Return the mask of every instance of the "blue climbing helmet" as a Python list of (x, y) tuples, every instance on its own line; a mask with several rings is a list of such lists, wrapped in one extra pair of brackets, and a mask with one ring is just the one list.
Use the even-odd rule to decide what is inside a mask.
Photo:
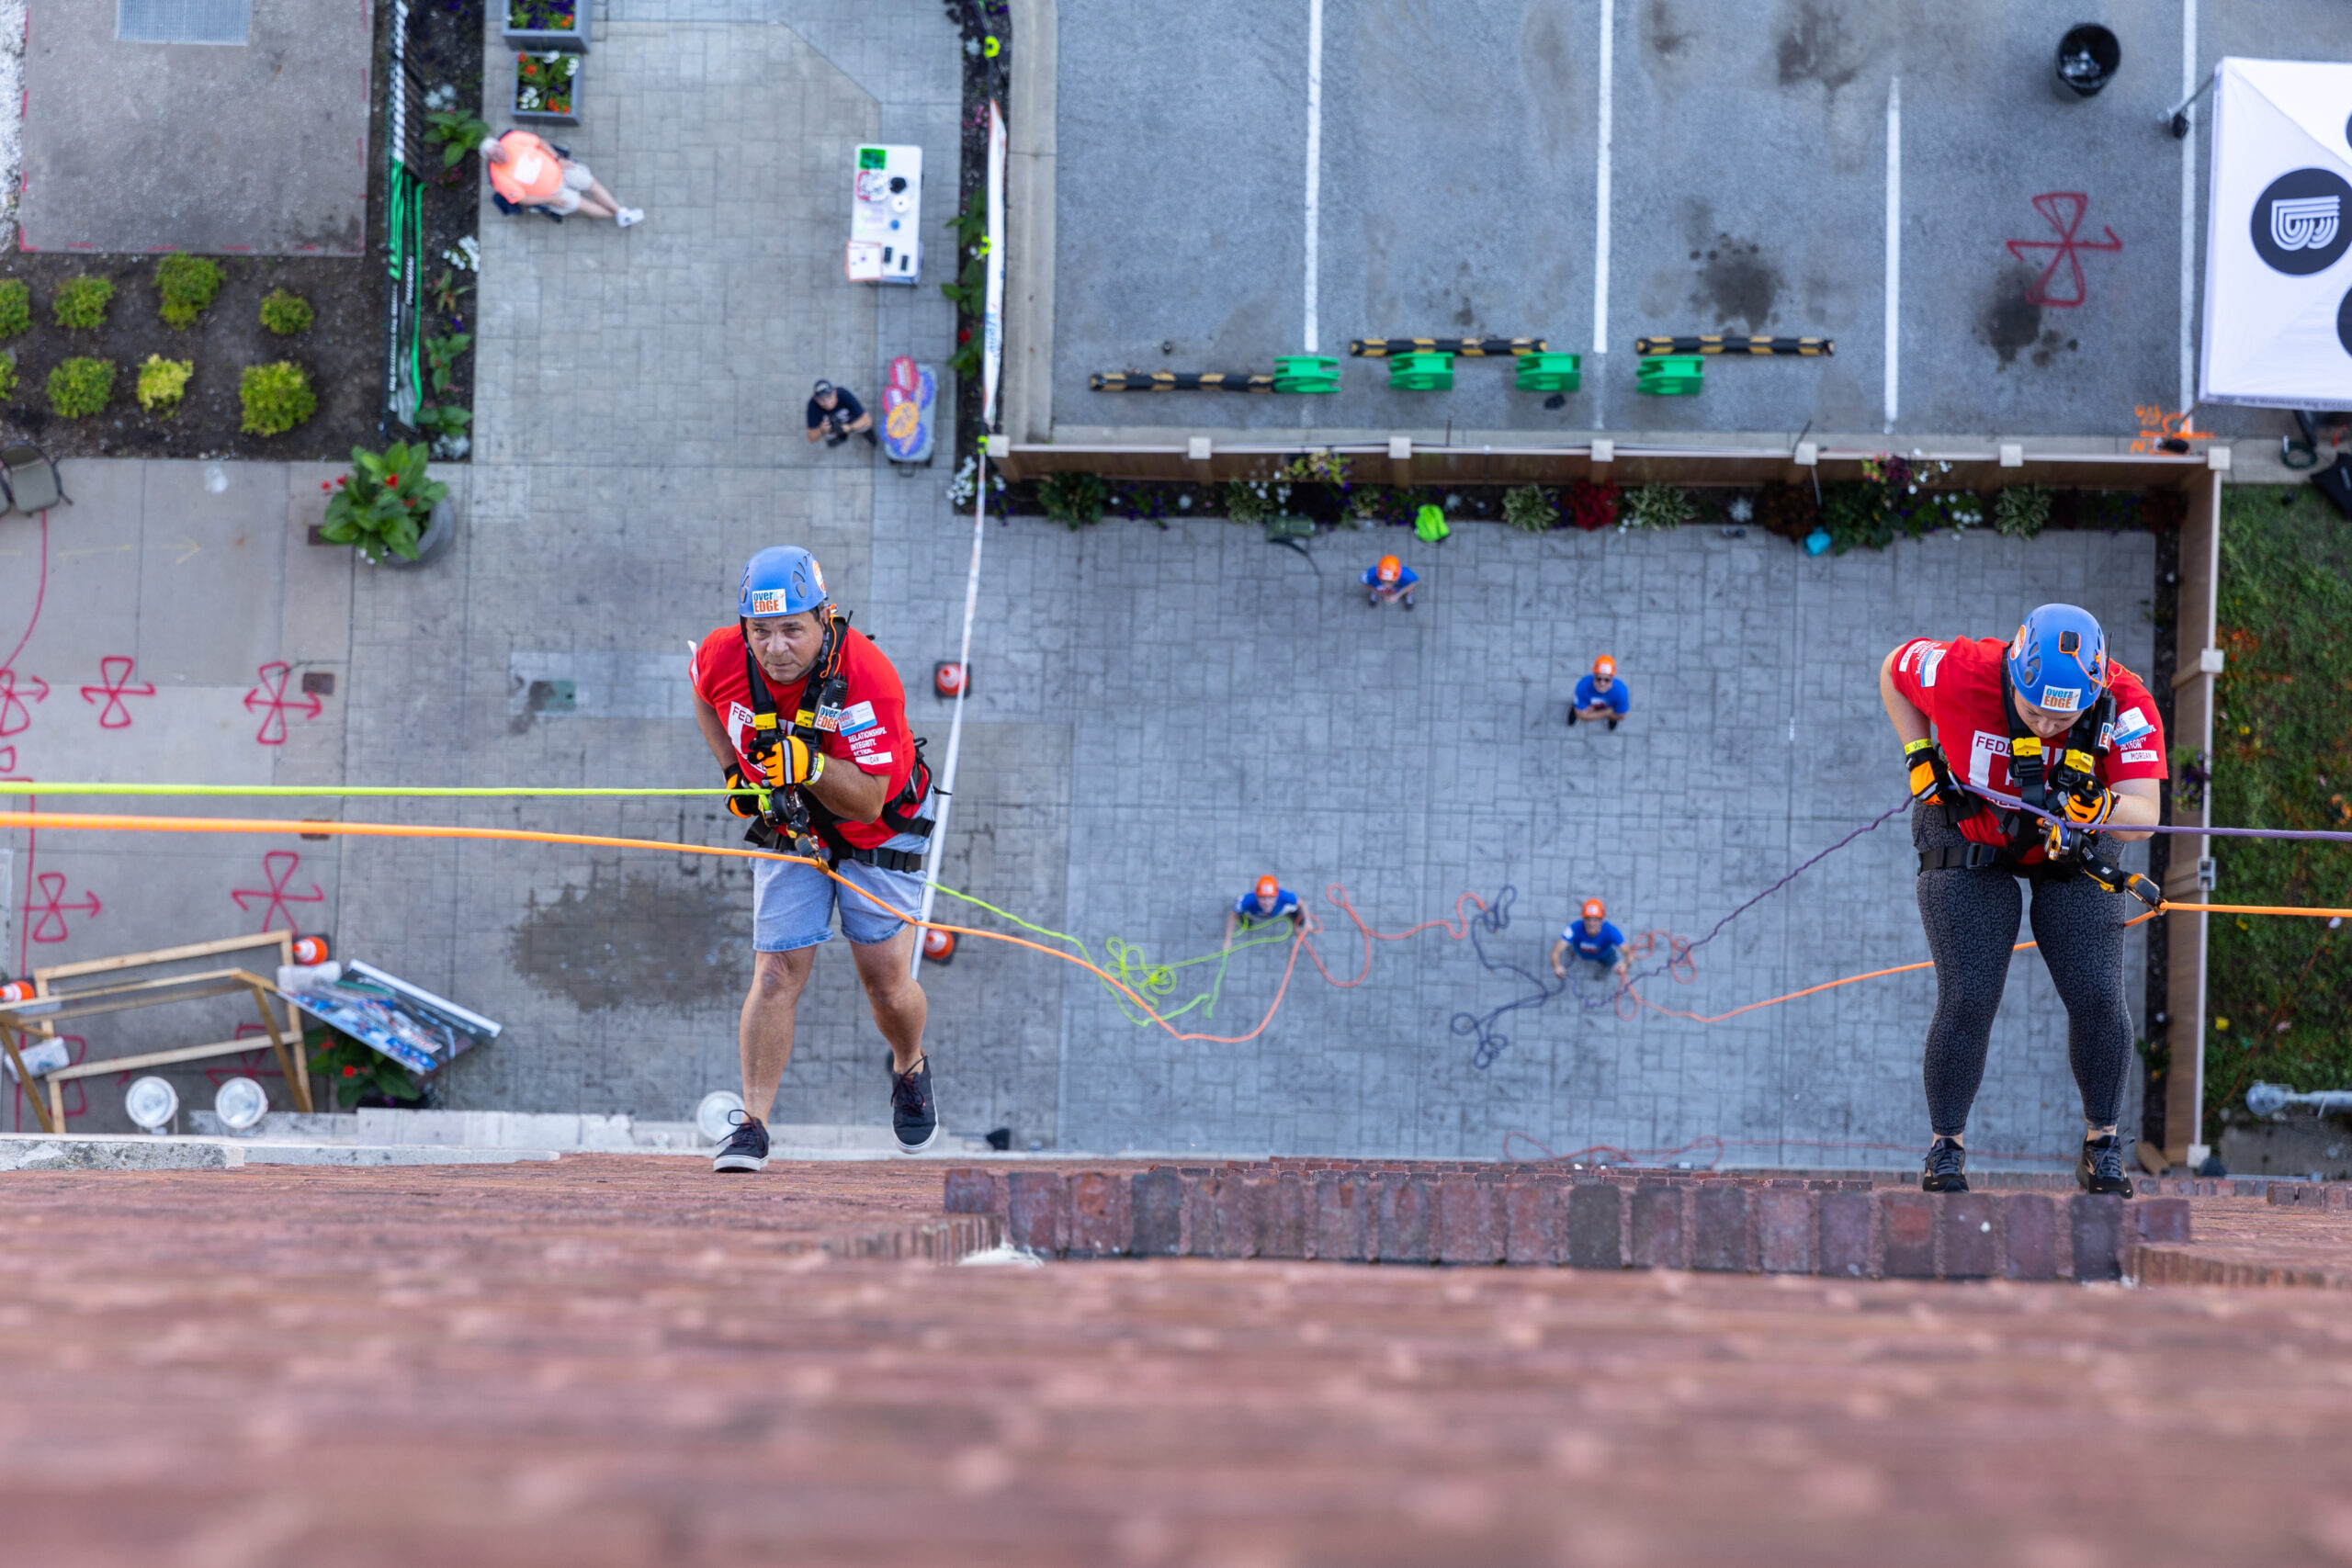
[(2007, 669), (2016, 691), (2029, 703), (2053, 714), (2087, 712), (2109, 684), (2110, 673), (2102, 629), (2093, 615), (2075, 605), (2051, 603), (2033, 609), (2015, 634), (2007, 657)]
[(816, 611), (831, 604), (817, 559), (808, 550), (796, 547), (774, 547), (759, 551), (749, 559), (741, 580), (738, 615), (746, 618), (777, 616)]

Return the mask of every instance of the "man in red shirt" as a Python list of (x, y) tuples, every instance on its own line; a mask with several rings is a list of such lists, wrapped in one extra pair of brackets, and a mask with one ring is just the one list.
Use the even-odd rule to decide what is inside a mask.
[(877, 1026), (890, 1047), (894, 1132), (902, 1153), (917, 1154), (935, 1141), (939, 1124), (922, 1043), (928, 1002), (910, 969), (915, 931), (899, 918), (921, 905), (922, 856), (930, 829), (930, 775), (908, 730), (903, 687), (892, 665), (833, 605), (813, 557), (801, 548), (774, 547), (753, 555), (741, 579), (738, 626), (715, 629), (698, 646), (692, 665), (697, 724), (732, 786), (766, 792), (729, 797), (730, 810), (753, 821), (746, 839), (762, 847), (827, 861), (849, 888), (813, 865), (761, 860), (754, 868), (754, 976), (739, 1026), (744, 1111), (713, 1164), (716, 1171), (759, 1171), (768, 1159), (766, 1119), (792, 1051), (797, 1002), (837, 908)]
[[(2069, 1017), (2069, 1059), (2081, 1094), (2086, 1128), (2076, 1175), (2085, 1190), (2132, 1195), (2116, 1132), (2133, 1037), (2121, 974), (2124, 903), (2105, 840), (2137, 841), (2160, 818), (2160, 782), (2167, 775), (2161, 723), (2154, 699), (2137, 677), (2109, 658), (2097, 619), (2075, 606), (2048, 604), (2031, 612), (2012, 640), (1912, 638), (1885, 657), (1879, 675), (1883, 704), (1905, 748), (1914, 797), (1913, 840), (1921, 855), (1917, 897), (1935, 964), (1939, 996), (1923, 1063), (1933, 1138), (1921, 1185), (1928, 1191), (1965, 1190), (1963, 1129), (1984, 1068), (1992, 1021), (2002, 997), (2023, 902), (2019, 879), (2032, 882), (2032, 931)], [(2053, 830), (2043, 818), (1988, 801), (1984, 790), (2020, 799), (2070, 826)]]

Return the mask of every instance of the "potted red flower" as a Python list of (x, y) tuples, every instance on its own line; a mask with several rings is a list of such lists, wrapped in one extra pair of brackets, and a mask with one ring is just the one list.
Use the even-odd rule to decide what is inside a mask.
[(322, 487), (333, 491), (319, 536), (329, 543), (353, 545), (366, 562), (403, 567), (425, 564), (444, 554), (454, 537), (455, 517), (447, 485), (426, 476), (426, 446), (394, 443), (379, 454), (355, 447), (351, 471)]

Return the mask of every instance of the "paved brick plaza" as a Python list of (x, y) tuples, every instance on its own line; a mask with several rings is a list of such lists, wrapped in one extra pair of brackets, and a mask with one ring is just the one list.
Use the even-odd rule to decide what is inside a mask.
[[(938, 1168), (798, 1166), (723, 1181), (689, 1160), (577, 1156), (552, 1164), (386, 1172), (264, 1170), (9, 1177), (0, 1239), (43, 1267), (17, 1274), (1, 1312), (17, 1346), (0, 1414), (0, 1494), (13, 1554), (60, 1566), (154, 1559), (222, 1564), (910, 1562), (1331, 1565), (1449, 1561), (1626, 1568), (1690, 1563), (2311, 1564), (2352, 1560), (2336, 1439), (2352, 1348), (2335, 1292), (1847, 1280), (1672, 1271), (1384, 1267), (1182, 1259), (981, 1269), (837, 1258), (944, 1223)], [(2342, 1237), (2346, 1212), (2193, 1198), (2198, 1225), (2258, 1234), (2284, 1219)], [(2322, 1245), (2306, 1231), (2274, 1256)]]

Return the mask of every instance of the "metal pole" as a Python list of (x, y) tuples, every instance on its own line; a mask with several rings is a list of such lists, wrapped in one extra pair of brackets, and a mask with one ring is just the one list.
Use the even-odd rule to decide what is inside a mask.
[[(928, 922), (933, 910), (956, 778), (966, 696), (970, 682), (969, 663), (985, 532), (987, 435), (981, 434), (976, 469), (975, 519), (958, 663), (961, 675), (954, 702), (948, 746), (941, 778), (934, 787), (940, 797), (935, 827), (928, 841), (923, 895), (918, 917)], [(923, 951), (923, 941), (918, 936), (910, 961), (910, 976), (919, 975)]]

